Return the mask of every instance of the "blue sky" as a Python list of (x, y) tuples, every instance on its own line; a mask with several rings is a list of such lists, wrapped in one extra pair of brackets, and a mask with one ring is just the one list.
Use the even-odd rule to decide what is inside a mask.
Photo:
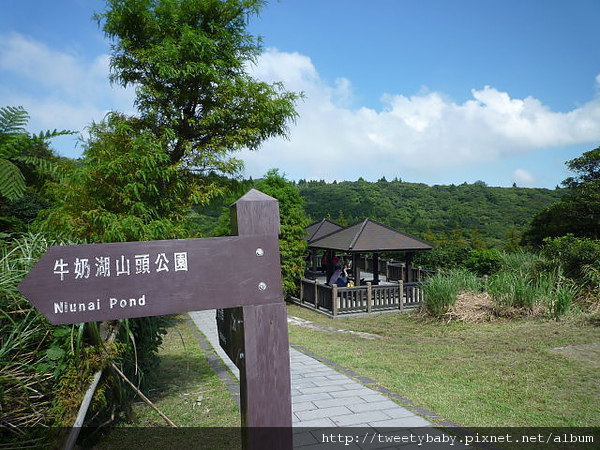
[[(292, 179), (356, 180), (361, 177), (372, 182), (384, 177), (431, 184), (457, 184), (482, 180), (496, 186), (554, 187), (568, 176), (564, 162), (600, 145), (600, 46), (596, 25), (600, 22), (600, 2), (594, 0), (376, 0), (273, 0), (249, 26), (250, 31), (263, 37), (265, 52), (250, 72), (267, 81), (282, 81), (289, 90), (305, 92), (306, 99), (297, 106), (301, 118), (291, 127), (289, 139), (271, 139), (258, 151), (238, 154), (246, 163), (246, 176), (258, 177), (275, 167)], [(112, 109), (133, 113), (133, 91), (110, 86), (108, 81), (109, 43), (90, 15), (105, 8), (102, 0), (58, 0), (51, 2), (24, 0), (0, 6), (0, 96), (2, 105), (22, 105), (31, 113), (31, 131), (56, 128), (81, 131)], [(82, 152), (72, 139), (60, 138), (53, 146), (63, 155), (75, 157)]]

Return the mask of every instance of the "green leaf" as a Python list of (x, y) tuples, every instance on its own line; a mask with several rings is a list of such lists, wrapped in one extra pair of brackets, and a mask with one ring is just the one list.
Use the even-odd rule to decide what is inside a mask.
[(65, 353), (65, 352), (62, 348), (56, 347), (51, 347), (46, 350), (46, 354), (49, 359), (55, 361), (59, 360), (64, 357)]

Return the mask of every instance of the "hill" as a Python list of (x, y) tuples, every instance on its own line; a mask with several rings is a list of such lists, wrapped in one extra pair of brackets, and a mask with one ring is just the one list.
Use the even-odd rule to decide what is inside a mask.
[(429, 239), (443, 239), (452, 235), (459, 229), (467, 237), (477, 236), (490, 246), (501, 247), (517, 239), (529, 224), (534, 215), (546, 207), (558, 201), (564, 193), (565, 189), (518, 188), (491, 187), (480, 181), (470, 184), (429, 186), (425, 184), (404, 182), (399, 180), (370, 182), (360, 179), (354, 182), (299, 181), (297, 185), (302, 196), (306, 201), (305, 210), (315, 222), (326, 216), (344, 226), (367, 217), (382, 222), (396, 229)]

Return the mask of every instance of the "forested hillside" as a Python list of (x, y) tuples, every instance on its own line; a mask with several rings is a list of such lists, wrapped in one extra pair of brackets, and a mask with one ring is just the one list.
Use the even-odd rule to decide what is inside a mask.
[(458, 229), (467, 237), (477, 236), (488, 245), (502, 247), (510, 241), (516, 241), (535, 215), (544, 208), (558, 201), (564, 193), (564, 189), (543, 189), (490, 187), (482, 182), (458, 185), (429, 185), (381, 179), (377, 182), (368, 182), (361, 179), (353, 182), (298, 181), (301, 196), (306, 200), (306, 211), (314, 221), (327, 217), (344, 225), (369, 217), (398, 229), (421, 237), (442, 239), (453, 234)]

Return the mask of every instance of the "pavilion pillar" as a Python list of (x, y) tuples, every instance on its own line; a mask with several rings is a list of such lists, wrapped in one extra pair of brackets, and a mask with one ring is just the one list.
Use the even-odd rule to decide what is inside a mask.
[(373, 268), (373, 285), (379, 285), (379, 253), (373, 253), (373, 262), (372, 260)]
[(353, 273), (355, 286), (359, 286), (360, 284), (360, 254), (358, 253), (352, 253), (352, 271)]
[(327, 250), (326, 254), (327, 262), (326, 268), (325, 271), (326, 278), (325, 280), (325, 284), (328, 284), (330, 279), (334, 273), (335, 269), (334, 265), (332, 261), (335, 256), (335, 254), (334, 250)]
[(414, 252), (409, 252), (407, 253), (406, 254), (406, 258), (407, 282), (412, 282), (413, 280), (412, 261), (414, 256)]

